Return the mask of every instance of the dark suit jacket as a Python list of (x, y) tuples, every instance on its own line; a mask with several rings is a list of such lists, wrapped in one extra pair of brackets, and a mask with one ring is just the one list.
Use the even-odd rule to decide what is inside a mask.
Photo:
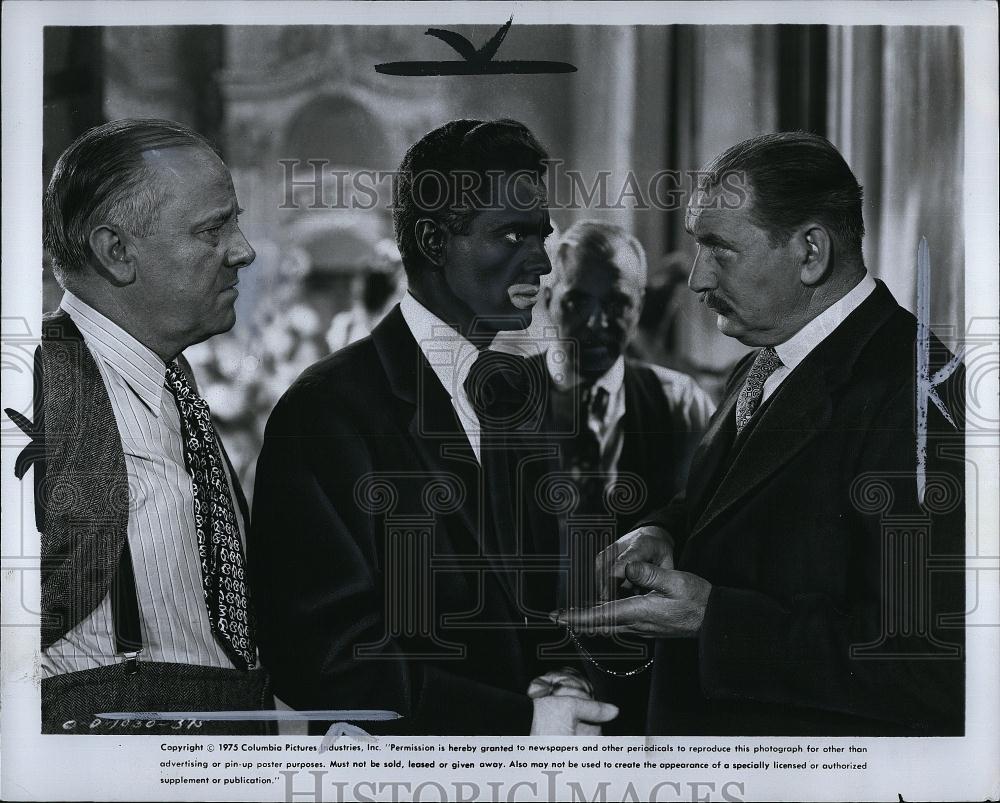
[(258, 605), (260, 654), (274, 676), (277, 696), (298, 709), (392, 709), (405, 717), (383, 728), (360, 722), (367, 730), (417, 734), (528, 734), (533, 708), (525, 692), (536, 672), (529, 659), (515, 573), (503, 555), (511, 553), (510, 534), (493, 531), (481, 504), (481, 471), (444, 389), (424, 357), (397, 307), (364, 339), (315, 364), (285, 393), (270, 417), (257, 470), (249, 560)]
[[(788, 376), (734, 444), (734, 406), (753, 356), (741, 362), (693, 463), (686, 494), (648, 521), (666, 527), (677, 540), (678, 568), (705, 577), (714, 585), (698, 638), (659, 641), (648, 724), (651, 734), (946, 735), (963, 731), (964, 491), (963, 370), (937, 390), (959, 425), (954, 429), (931, 403), (928, 420), (927, 494), (923, 505), (916, 500), (916, 322), (879, 282), (876, 290)], [(951, 356), (939, 342), (933, 341), (931, 374)]]

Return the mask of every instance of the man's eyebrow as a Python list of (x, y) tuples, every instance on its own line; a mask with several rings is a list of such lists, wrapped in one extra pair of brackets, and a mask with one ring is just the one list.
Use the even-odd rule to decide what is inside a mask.
[(539, 224), (537, 220), (533, 218), (515, 213), (516, 214), (504, 220), (499, 221), (490, 227), (491, 231), (496, 232), (515, 229), (520, 230), (535, 230), (539, 228)]
[(711, 232), (700, 235), (695, 234), (689, 226), (685, 223), (685, 229), (699, 244), (711, 247), (718, 246), (733, 250), (733, 245), (723, 237)]
[(227, 220), (234, 215), (242, 213), (244, 210), (237, 205), (235, 201), (227, 206), (212, 210), (206, 213), (195, 222), (194, 226), (201, 226), (216, 222), (222, 222)]

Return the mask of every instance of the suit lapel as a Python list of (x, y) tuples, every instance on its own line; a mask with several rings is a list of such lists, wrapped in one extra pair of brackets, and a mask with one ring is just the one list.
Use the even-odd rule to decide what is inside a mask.
[[(820, 432), (828, 427), (831, 419), (835, 393), (848, 379), (861, 351), (898, 306), (883, 282), (878, 282), (875, 291), (829, 336), (812, 351), (786, 378), (760, 413), (760, 417), (734, 446), (735, 454), (718, 483), (711, 483), (710, 463), (698, 467), (702, 495), (712, 487), (717, 488), (691, 529), (691, 538), (707, 529), (728, 510), (782, 468)], [(725, 425), (735, 428), (733, 408), (744, 377), (740, 377), (713, 423), (706, 441), (715, 433), (716, 437)]]
[(737, 369), (738, 382), (735, 387), (723, 401), (713, 417), (707, 430), (693, 456), (686, 493), (689, 511), (696, 512), (703, 510), (708, 496), (717, 485), (719, 473), (735, 436), (735, 423), (734, 410), (740, 387), (743, 381), (743, 376), (749, 368), (749, 361), (743, 371)]
[(705, 529), (718, 517), (787, 463), (822, 429), (828, 425), (832, 406), (826, 377), (816, 366), (803, 364), (787, 377), (760, 415), (745, 439), (738, 438), (733, 446), (735, 454), (722, 475), (715, 494), (711, 497), (694, 527), (693, 535)]
[(469, 491), (478, 485), (478, 466), (467, 437), (456, 416), (450, 399), (415, 341), (397, 305), (373, 331), (372, 337), (409, 433), (422, 461), (429, 470), (439, 473), (456, 475), (465, 486), (464, 501), (458, 512), (469, 532), (476, 535), (480, 530), (476, 508), (476, 494)]
[(425, 467), (433, 473), (455, 476), (464, 491), (463, 501), (456, 513), (470, 536), (478, 545), (480, 553), (489, 560), (513, 610), (518, 610), (513, 582), (514, 576), (505, 559), (506, 553), (498, 542), (492, 522), (486, 520), (490, 509), (486, 502), (482, 471), (452, 405), (451, 400), (415, 340), (397, 305), (373, 331), (372, 337), (394, 394), (400, 402), (400, 408), (408, 419), (408, 431)]

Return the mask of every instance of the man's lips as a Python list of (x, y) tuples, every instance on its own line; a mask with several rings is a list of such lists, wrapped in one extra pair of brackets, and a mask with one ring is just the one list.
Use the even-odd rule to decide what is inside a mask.
[(537, 302), (541, 285), (528, 283), (518, 283), (508, 287), (508, 294), (512, 304), (519, 309), (527, 309), (533, 306)]
[(702, 301), (709, 309), (718, 314), (725, 316), (732, 314), (733, 310), (731, 306), (721, 299), (706, 293), (702, 297)]

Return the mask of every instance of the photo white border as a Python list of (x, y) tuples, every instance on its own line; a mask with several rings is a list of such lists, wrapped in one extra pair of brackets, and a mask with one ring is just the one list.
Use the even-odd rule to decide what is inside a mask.
[[(46, 25), (281, 25), (500, 24), (513, 13), (516, 24), (704, 24), (957, 25), (964, 29), (965, 131), (965, 315), (987, 334), (997, 335), (998, 297), (998, 90), (996, 5), (989, 2), (582, 3), (578, 2), (386, 3), (302, 2), (115, 2), (10, 2), (3, 4), (2, 55), (3, 138), (2, 333), (5, 341), (39, 331), (41, 306), (42, 27)], [(158, 781), (161, 737), (87, 738), (39, 735), (38, 630), (15, 616), (22, 604), (38, 609), (37, 557), (39, 545), (30, 511), (31, 477), (19, 482), (13, 476), (13, 459), (26, 440), (4, 436), (0, 457), (3, 527), (2, 721), (2, 799), (165, 799)], [(980, 522), (977, 542), (969, 538), (970, 556), (981, 570), (974, 626), (968, 629), (967, 732), (963, 739), (815, 739), (810, 742), (866, 744), (882, 769), (854, 784), (850, 775), (745, 774), (747, 799), (896, 800), (996, 799), (999, 794), (996, 750), (1000, 731), (1000, 612), (998, 496), (1000, 443), (993, 433), (968, 479), (978, 482), (978, 493), (969, 493), (968, 520)], [(32, 376), (8, 370), (5, 364), (2, 407), (30, 408)], [(210, 799), (255, 800), (262, 794), (262, 787), (227, 788)], [(171, 800), (204, 799), (204, 787), (171, 788)], [(984, 399), (998, 399), (995, 373), (977, 390)], [(769, 741), (794, 744), (796, 739), (690, 739), (686, 742)], [(319, 737), (282, 738), (276, 741), (315, 744)], [(508, 785), (521, 778), (518, 773), (504, 773)], [(619, 781), (635, 781), (642, 774), (630, 773)], [(967, 589), (976, 589), (969, 571)], [(607, 799), (620, 799), (611, 787)]]

